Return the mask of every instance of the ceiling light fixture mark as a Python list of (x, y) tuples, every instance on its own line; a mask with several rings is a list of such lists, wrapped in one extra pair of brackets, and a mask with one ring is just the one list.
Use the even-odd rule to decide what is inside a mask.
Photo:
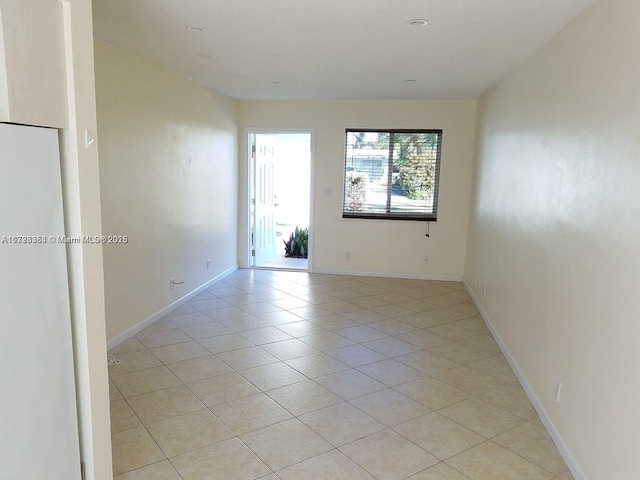
[(416, 18), (417, 19), (412, 19), (407, 21), (406, 23), (410, 26), (414, 26), (417, 27), (422, 26), (426, 26), (428, 23), (428, 21), (429, 20)]

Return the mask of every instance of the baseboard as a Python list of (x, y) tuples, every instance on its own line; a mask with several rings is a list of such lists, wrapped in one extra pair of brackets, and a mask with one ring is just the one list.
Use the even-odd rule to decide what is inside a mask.
[(565, 443), (557, 430), (548, 414), (511, 353), (505, 343), (500, 336), (474, 292), (466, 280), (463, 280), (463, 285), (475, 304), (492, 335), (515, 374), (549, 434), (552, 438), (565, 462), (576, 480), (588, 480), (586, 475)]
[(359, 271), (350, 271), (327, 269), (315, 269), (315, 267), (311, 273), (336, 275), (355, 276), (381, 277), (390, 278), (412, 279), (425, 280), (445, 281), (462, 282), (462, 276), (432, 275), (406, 274), (398, 273), (379, 272)]
[(188, 301), (195, 296), (239, 269), (237, 264), (224, 271), (194, 290), (157, 312), (143, 320), (107, 342), (107, 351), (130, 338), (140, 331), (166, 315)]

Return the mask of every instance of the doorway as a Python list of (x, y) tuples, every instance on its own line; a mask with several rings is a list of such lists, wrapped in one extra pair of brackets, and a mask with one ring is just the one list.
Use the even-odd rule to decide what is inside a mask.
[(257, 268), (269, 268), (293, 270), (309, 270), (311, 217), (310, 213), (311, 183), (312, 131), (280, 130), (274, 131), (248, 130), (249, 171), (250, 265)]

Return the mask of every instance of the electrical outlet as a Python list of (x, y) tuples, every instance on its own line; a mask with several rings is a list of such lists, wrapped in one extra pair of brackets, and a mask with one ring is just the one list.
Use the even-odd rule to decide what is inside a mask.
[(350, 251), (346, 251), (344, 256), (345, 260), (350, 261), (351, 259), (351, 253)]
[(429, 256), (424, 256), (423, 259), (423, 263), (424, 265), (428, 265), (429, 263)]

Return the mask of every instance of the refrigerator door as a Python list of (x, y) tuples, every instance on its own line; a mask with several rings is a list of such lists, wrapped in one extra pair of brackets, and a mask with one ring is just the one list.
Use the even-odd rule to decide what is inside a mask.
[(80, 479), (80, 462), (69, 299), (65, 245), (57, 242), (64, 234), (58, 139), (58, 132), (52, 129), (0, 124), (0, 442), (0, 479), (59, 480)]

